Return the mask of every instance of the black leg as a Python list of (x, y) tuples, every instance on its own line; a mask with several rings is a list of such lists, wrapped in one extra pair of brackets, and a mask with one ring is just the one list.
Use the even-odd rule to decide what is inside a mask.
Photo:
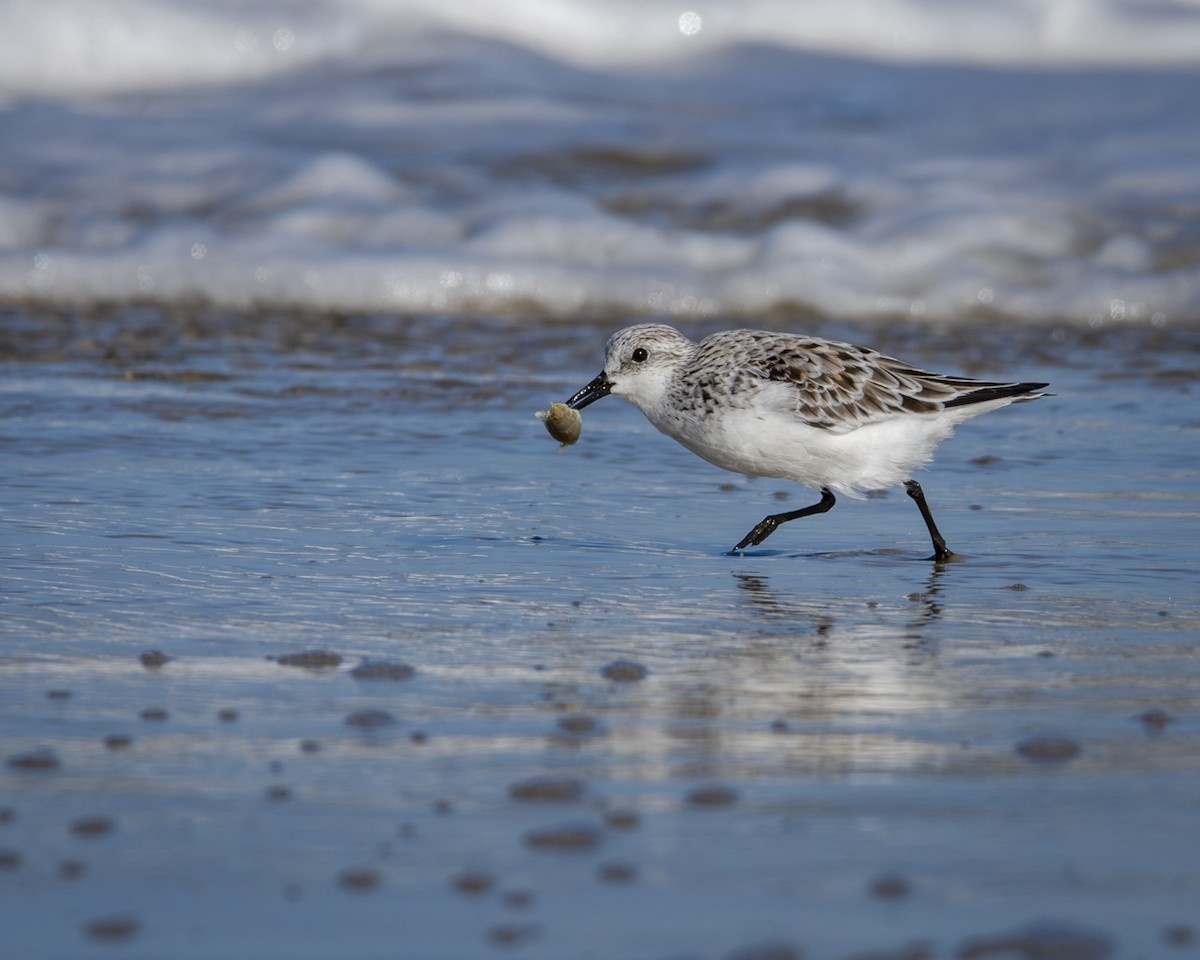
[(923, 490), (918, 482), (910, 480), (904, 485), (908, 494), (916, 503), (929, 532), (934, 550), (934, 555), (930, 559), (940, 563), (951, 559), (954, 555), (948, 548), (944, 539), (938, 529), (924, 497)]
[(756, 546), (760, 544), (766, 539), (783, 523), (806, 516), (826, 512), (832, 508), (837, 500), (828, 488), (821, 490), (822, 498), (818, 503), (798, 510), (768, 516), (761, 521), (733, 548), (736, 552), (750, 546)]

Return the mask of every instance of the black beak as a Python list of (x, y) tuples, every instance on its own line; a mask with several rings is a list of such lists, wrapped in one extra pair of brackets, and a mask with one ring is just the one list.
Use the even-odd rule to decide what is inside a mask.
[(590, 382), (566, 401), (566, 405), (576, 410), (580, 410), (592, 403), (610, 394), (613, 385), (603, 371)]

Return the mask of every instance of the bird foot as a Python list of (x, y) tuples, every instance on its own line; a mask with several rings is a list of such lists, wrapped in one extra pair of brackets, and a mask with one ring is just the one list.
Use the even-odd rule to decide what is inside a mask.
[(739, 552), (750, 546), (758, 546), (773, 533), (780, 523), (772, 518), (766, 518), (758, 524), (735, 546), (731, 552)]

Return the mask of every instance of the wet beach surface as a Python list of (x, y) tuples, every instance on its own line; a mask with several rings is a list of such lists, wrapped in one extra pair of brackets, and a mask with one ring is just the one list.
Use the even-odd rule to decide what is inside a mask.
[[(518, 957), (539, 958), (1184, 957), (1200, 955), (1200, 867), (1194, 850), (1200, 806), (1200, 596), (1196, 546), (1200, 523), (1200, 334), (1188, 329), (856, 328), (845, 324), (778, 321), (782, 328), (856, 340), (944, 372), (1050, 381), (1056, 396), (969, 422), (919, 477), (958, 561), (935, 568), (919, 515), (900, 490), (783, 527), (759, 550), (726, 552), (763, 514), (806, 504), (811, 490), (719, 472), (655, 432), (632, 407), (611, 398), (586, 410), (580, 443), (562, 453), (534, 416), (593, 377), (618, 316), (570, 325), (533, 320), (121, 309), (89, 313), (11, 311), (2, 316), (4, 373), (0, 378), (3, 592), (0, 622), (0, 909), (5, 939), (28, 957)], [(685, 326), (691, 336), (738, 323)]]

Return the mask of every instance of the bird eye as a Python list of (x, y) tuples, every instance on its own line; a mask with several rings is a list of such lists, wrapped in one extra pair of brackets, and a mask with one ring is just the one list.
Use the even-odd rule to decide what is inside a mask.
[(631, 359), (635, 362), (640, 363), (645, 361), (648, 357), (648, 351), (642, 347), (638, 347), (631, 353)]

